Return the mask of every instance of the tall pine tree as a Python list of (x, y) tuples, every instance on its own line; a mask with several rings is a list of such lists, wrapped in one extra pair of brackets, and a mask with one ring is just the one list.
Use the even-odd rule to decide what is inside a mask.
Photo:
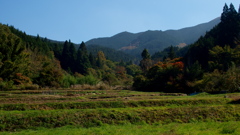
[(77, 53), (77, 57), (76, 61), (77, 67), (76, 65), (77, 69), (76, 71), (82, 74), (86, 74), (87, 73), (87, 69), (91, 67), (91, 64), (90, 63), (88, 54), (86, 46), (84, 42), (82, 42), (79, 47)]
[(224, 9), (223, 7), (223, 12), (221, 16), (221, 23), (219, 25), (219, 36), (217, 44), (223, 47), (226, 45), (230, 45), (232, 48), (236, 47), (235, 43), (235, 39), (239, 36), (240, 30), (240, 19), (239, 15), (235, 9), (234, 5), (232, 4), (231, 3), (228, 9), (228, 7), (225, 3)]
[(69, 54), (70, 52), (69, 56), (70, 54), (69, 59), (69, 66), (71, 70), (72, 73), (76, 72), (76, 66), (75, 68), (76, 63), (75, 65), (76, 57), (76, 52), (77, 54), (76, 49), (73, 43), (72, 44), (70, 40), (69, 42), (70, 46), (69, 47)]
[(89, 60), (92, 68), (94, 68), (96, 65), (96, 59), (91, 52), (89, 55)]
[(144, 49), (142, 53), (141, 52), (142, 60), (140, 62), (140, 66), (143, 72), (145, 72), (152, 66), (152, 62), (151, 57), (147, 49)]
[(64, 44), (62, 53), (61, 58), (61, 66), (64, 70), (68, 70), (69, 68), (69, 66), (70, 62), (69, 64), (70, 54), (69, 45), (68, 41), (65, 41)]
[(170, 50), (168, 54), (168, 58), (172, 59), (171, 60), (175, 58), (176, 56), (176, 54), (172, 45), (170, 48)]

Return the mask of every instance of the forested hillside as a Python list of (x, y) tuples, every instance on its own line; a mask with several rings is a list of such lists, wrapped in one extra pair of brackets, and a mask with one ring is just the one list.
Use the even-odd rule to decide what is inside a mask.
[(210, 30), (215, 26), (221, 22), (220, 17), (217, 18), (211, 21), (206, 23), (200, 24), (196, 26), (185, 28), (178, 30), (170, 30), (164, 31), (168, 34), (174, 37), (181, 39), (181, 40), (180, 44), (181, 43), (191, 44), (195, 42), (202, 34), (203, 37), (205, 33)]
[(114, 49), (98, 45), (88, 45), (87, 48), (88, 51), (94, 55), (96, 55), (99, 51), (103, 51), (107, 59), (118, 62), (124, 61), (122, 62), (131, 62), (135, 63), (134, 62), (138, 63), (139, 59), (133, 56), (122, 51), (118, 51)]
[[(35, 89), (51, 87), (52, 88), (71, 88), (84, 85), (95, 86), (94, 89), (109, 89), (119, 85), (122, 88), (132, 88), (136, 90), (147, 91), (174, 92), (178, 93), (180, 92), (187, 93), (204, 91), (214, 93), (222, 91), (229, 92), (235, 92), (240, 91), (240, 35), (240, 13), (238, 13), (232, 4), (224, 6), (221, 16), (221, 22), (194, 43), (185, 47), (168, 46), (168, 43), (176, 44), (176, 37), (167, 35), (167, 32), (157, 31), (148, 31), (143, 33), (133, 34), (127, 32), (116, 35), (110, 39), (114, 42), (119, 42), (115, 48), (123, 47), (120, 49), (133, 54), (130, 50), (139, 49), (139, 54), (142, 58), (140, 62), (133, 57), (122, 52), (112, 49), (95, 45), (87, 45), (83, 42), (80, 44), (75, 44), (68, 40), (64, 42), (55, 41), (39, 36), (31, 36), (11, 26), (0, 24), (0, 90), (17, 89)], [(159, 49), (159, 42), (167, 46), (161, 51), (155, 51)], [(208, 29), (213, 24), (218, 23), (218, 18), (212, 22), (208, 24)], [(127, 47), (120, 46), (129, 42), (132, 44)], [(188, 33), (191, 29), (179, 30), (183, 32)], [(144, 42), (149, 48), (139, 45)], [(157, 52), (151, 56), (150, 50)], [(107, 42), (109, 39), (105, 39), (99, 41)], [(207, 25), (200, 25), (202, 27)], [(167, 31), (170, 33), (174, 31)], [(141, 63), (136, 65), (135, 63)]]
[[(137, 72), (141, 72), (137, 65), (132, 65), (131, 57), (128, 59), (127, 55), (111, 50), (107, 50), (106, 48), (95, 50), (93, 50), (100, 47), (92, 47), (91, 52), (89, 53), (84, 42), (79, 45), (74, 44), (70, 40), (63, 42), (53, 41), (46, 38), (43, 38), (38, 35), (37, 37), (27, 35), (26, 33), (18, 30), (11, 26), (3, 25), (1, 23), (0, 28), (0, 78), (0, 89), (35, 89), (49, 87), (53, 87), (57, 88), (62, 87), (69, 87), (78, 84), (84, 84), (95, 85), (99, 83), (111, 86), (112, 85), (119, 85), (128, 86), (132, 84), (132, 76)], [(103, 51), (107, 53), (109, 58), (120, 62), (114, 62), (106, 58)], [(129, 62), (125, 64), (124, 60)]]
[(134, 34), (135, 33), (123, 32), (115, 35), (111, 37), (93, 39), (86, 42), (86, 45), (99, 45), (111, 48), (118, 50), (120, 50), (138, 58), (141, 58), (140, 54), (144, 48), (148, 49), (149, 53), (152, 54), (156, 53), (156, 52), (164, 50), (166, 48), (171, 46), (171, 45), (175, 46), (181, 44), (186, 44), (186, 45), (194, 43), (200, 36), (204, 36), (206, 32), (210, 30), (216, 25), (220, 22), (220, 18), (217, 18), (209, 22), (191, 27), (185, 28), (178, 30), (173, 30), (161, 31), (157, 30), (153, 31), (147, 31)]
[[(223, 11), (221, 15), (221, 22), (204, 36), (199, 38), (194, 44), (190, 45), (188, 51), (184, 57), (178, 57), (179, 54), (177, 55), (178, 48), (171, 47), (161, 52), (157, 53), (151, 58), (146, 50), (143, 51), (142, 56), (143, 60), (139, 63), (141, 67), (144, 72), (140, 75), (135, 77), (133, 86), (137, 89), (145, 91), (148, 90), (152, 91), (175, 92), (183, 92), (188, 93), (195, 92), (199, 92), (203, 91), (213, 93), (224, 91), (225, 92), (240, 92), (240, 68), (239, 70), (240, 63), (239, 59), (240, 59), (240, 13), (235, 10), (233, 4), (230, 4), (230, 6), (226, 5), (224, 6)], [(161, 61), (154, 64), (156, 58), (160, 58)]]

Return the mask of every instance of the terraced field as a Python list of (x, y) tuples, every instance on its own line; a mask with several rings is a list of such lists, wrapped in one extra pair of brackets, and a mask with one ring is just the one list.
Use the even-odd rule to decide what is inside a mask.
[[(204, 93), (192, 96), (187, 96), (186, 94), (172, 93), (174, 94), (140, 92), (124, 90), (71, 90), (64, 89), (60, 90), (29, 90), (21, 91), (17, 90), (9, 91), (0, 91), (0, 134), (35, 134), (39, 133), (43, 134), (45, 130), (45, 134), (55, 134), (60, 131), (63, 134), (109, 134), (113, 133), (118, 134), (116, 131), (120, 133), (129, 134), (147, 133), (152, 134), (184, 134), (203, 133), (226, 134), (236, 134), (240, 129), (240, 102), (240, 94), (238, 93), (212, 95)], [(195, 131), (191, 127), (198, 127), (208, 125), (209, 129), (207, 133), (203, 128)], [(182, 126), (190, 130), (183, 131), (179, 131), (172, 125), (177, 125), (178, 129)], [(210, 125), (220, 125), (211, 127)], [(141, 132), (144, 128), (147, 130)], [(115, 129), (123, 129), (119, 131)]]

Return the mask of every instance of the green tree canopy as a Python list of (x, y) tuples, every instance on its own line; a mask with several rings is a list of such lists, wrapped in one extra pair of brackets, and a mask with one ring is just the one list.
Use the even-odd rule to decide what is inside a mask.
[(27, 72), (28, 60), (28, 54), (25, 50), (25, 45), (21, 40), (20, 38), (13, 34), (12, 34), (10, 30), (7, 26), (0, 24), (0, 78), (7, 80), (13, 79), (16, 73), (21, 73), (25, 74)]
[(84, 42), (82, 42), (79, 47), (77, 53), (76, 65), (77, 69), (76, 71), (82, 74), (86, 74), (87, 73), (87, 69), (91, 67), (91, 63), (90, 63), (88, 54), (86, 46)]
[(172, 45), (170, 48), (170, 50), (168, 54), (168, 58), (172, 59), (171, 60), (175, 58), (176, 56), (176, 54)]
[(147, 49), (144, 49), (141, 55), (142, 55), (142, 60), (140, 62), (140, 66), (143, 72), (145, 72), (152, 66), (152, 62), (150, 54), (149, 54)]
[(146, 48), (145, 48), (142, 53), (142, 55), (141, 53), (142, 59), (151, 59), (151, 56)]

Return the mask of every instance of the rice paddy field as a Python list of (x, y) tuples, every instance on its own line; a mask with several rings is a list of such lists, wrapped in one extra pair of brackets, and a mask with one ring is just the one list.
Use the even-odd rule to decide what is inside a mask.
[(0, 91), (0, 134), (7, 135), (12, 134), (16, 135), (23, 134), (34, 134), (39, 135), (60, 134), (64, 135), (81, 134), (100, 135), (113, 134), (120, 135), (124, 134), (129, 135), (135, 135), (158, 134), (169, 135), (202, 134), (240, 134), (240, 93), (218, 94), (213, 95), (205, 93), (201, 93), (196, 95), (191, 96), (184, 94), (176, 93), (143, 92), (124, 90), (81, 90), (59, 89), (57, 90), (22, 90)]

